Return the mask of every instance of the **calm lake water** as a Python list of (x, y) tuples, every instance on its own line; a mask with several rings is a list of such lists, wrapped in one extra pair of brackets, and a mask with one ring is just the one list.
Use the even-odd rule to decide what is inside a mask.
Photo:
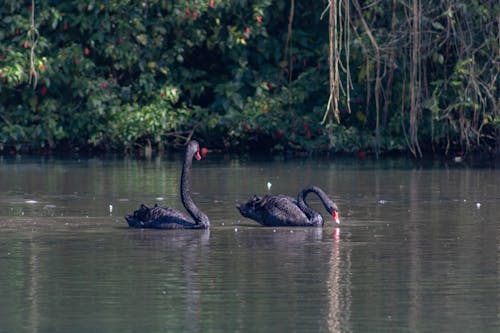
[[(128, 229), (123, 216), (134, 210), (140, 203), (169, 205), (183, 210), (178, 193), (181, 163), (181, 155), (148, 161), (135, 159), (23, 157), (0, 158), (0, 332), (500, 332), (500, 168), (474, 168), (459, 164), (437, 162), (423, 163), (402, 160), (380, 161), (348, 159), (310, 159), (234, 158), (214, 155), (193, 164), (191, 184), (194, 200), (213, 222), (210, 231), (183, 230), (177, 231)], [(320, 185), (338, 203), (342, 225), (337, 229), (329, 218), (325, 228), (266, 228), (241, 217), (234, 207), (254, 194), (268, 194), (267, 182), (273, 183), (269, 193), (295, 195), (304, 185)], [(313, 206), (323, 212), (318, 200), (310, 200)]]

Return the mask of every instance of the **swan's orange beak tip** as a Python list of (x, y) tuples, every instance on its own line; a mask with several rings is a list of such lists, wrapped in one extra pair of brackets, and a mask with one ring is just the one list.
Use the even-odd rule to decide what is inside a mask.
[(340, 224), (340, 221), (338, 213), (335, 209), (332, 214), (333, 220), (337, 223), (335, 224)]
[(196, 160), (200, 160), (201, 158), (200, 152), (198, 150), (194, 156)]

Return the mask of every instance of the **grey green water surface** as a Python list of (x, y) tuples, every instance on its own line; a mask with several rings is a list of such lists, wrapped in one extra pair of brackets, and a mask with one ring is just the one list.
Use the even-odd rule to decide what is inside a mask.
[[(418, 163), (400, 160), (378, 162), (369, 160), (240, 158), (213, 156), (193, 164), (191, 183), (193, 198), (213, 222), (210, 231), (181, 230), (177, 231), (128, 229), (123, 218), (141, 203), (169, 205), (182, 209), (178, 193), (181, 158), (177, 156), (152, 160), (89, 158), (0, 158), (0, 332), (500, 332), (500, 170), (490, 167), (474, 168), (463, 165), (439, 163)], [(302, 186), (318, 184), (336, 201), (340, 209), (341, 225), (336, 229), (329, 218), (325, 228), (265, 228), (239, 216), (235, 206), (255, 194), (268, 194), (267, 182), (273, 184), (269, 193), (295, 195)], [(311, 200), (312, 205), (321, 210), (318, 200)]]

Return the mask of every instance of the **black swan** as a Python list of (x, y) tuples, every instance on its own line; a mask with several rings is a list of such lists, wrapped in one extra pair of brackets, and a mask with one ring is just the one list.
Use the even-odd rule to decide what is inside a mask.
[(197, 208), (190, 195), (189, 184), (189, 174), (193, 157), (199, 160), (201, 159), (200, 150), (198, 142), (193, 140), (188, 143), (182, 170), (180, 189), (181, 195), (181, 200), (185, 208), (192, 218), (177, 210), (166, 207), (160, 207), (156, 203), (154, 207), (150, 208), (143, 204), (131, 215), (124, 216), (130, 227), (139, 228), (170, 229), (206, 229), (210, 227), (210, 222), (207, 216)]
[(336, 205), (326, 194), (323, 190), (316, 186), (311, 186), (303, 189), (298, 195), (297, 200), (285, 195), (272, 196), (268, 195), (261, 197), (254, 195), (247, 203), (236, 206), (242, 216), (252, 219), (265, 226), (322, 226), (324, 223), (322, 215), (314, 210), (305, 202), (306, 196), (310, 193), (314, 193), (319, 196), (325, 208), (332, 216), (336, 223), (340, 223), (338, 215), (338, 209)]

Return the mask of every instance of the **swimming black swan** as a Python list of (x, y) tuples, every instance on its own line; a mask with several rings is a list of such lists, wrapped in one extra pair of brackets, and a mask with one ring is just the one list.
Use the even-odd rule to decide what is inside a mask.
[(185, 208), (192, 217), (192, 219), (185, 214), (177, 210), (166, 207), (155, 206), (150, 208), (143, 204), (131, 215), (124, 216), (130, 227), (141, 228), (170, 229), (206, 229), (210, 227), (210, 222), (207, 216), (197, 208), (190, 195), (189, 184), (189, 174), (193, 157), (199, 160), (201, 159), (200, 150), (198, 142), (193, 140), (188, 143), (182, 170), (180, 189), (181, 195), (181, 200)]
[(273, 196), (267, 195), (263, 197), (253, 196), (247, 203), (236, 206), (242, 216), (252, 219), (265, 226), (321, 226), (324, 224), (323, 217), (309, 206), (305, 200), (306, 196), (310, 193), (314, 193), (319, 196), (325, 208), (332, 216), (336, 223), (340, 223), (338, 215), (338, 209), (336, 205), (326, 194), (323, 190), (316, 186), (305, 187), (299, 194), (296, 201), (292, 198), (288, 196), (282, 195)]

